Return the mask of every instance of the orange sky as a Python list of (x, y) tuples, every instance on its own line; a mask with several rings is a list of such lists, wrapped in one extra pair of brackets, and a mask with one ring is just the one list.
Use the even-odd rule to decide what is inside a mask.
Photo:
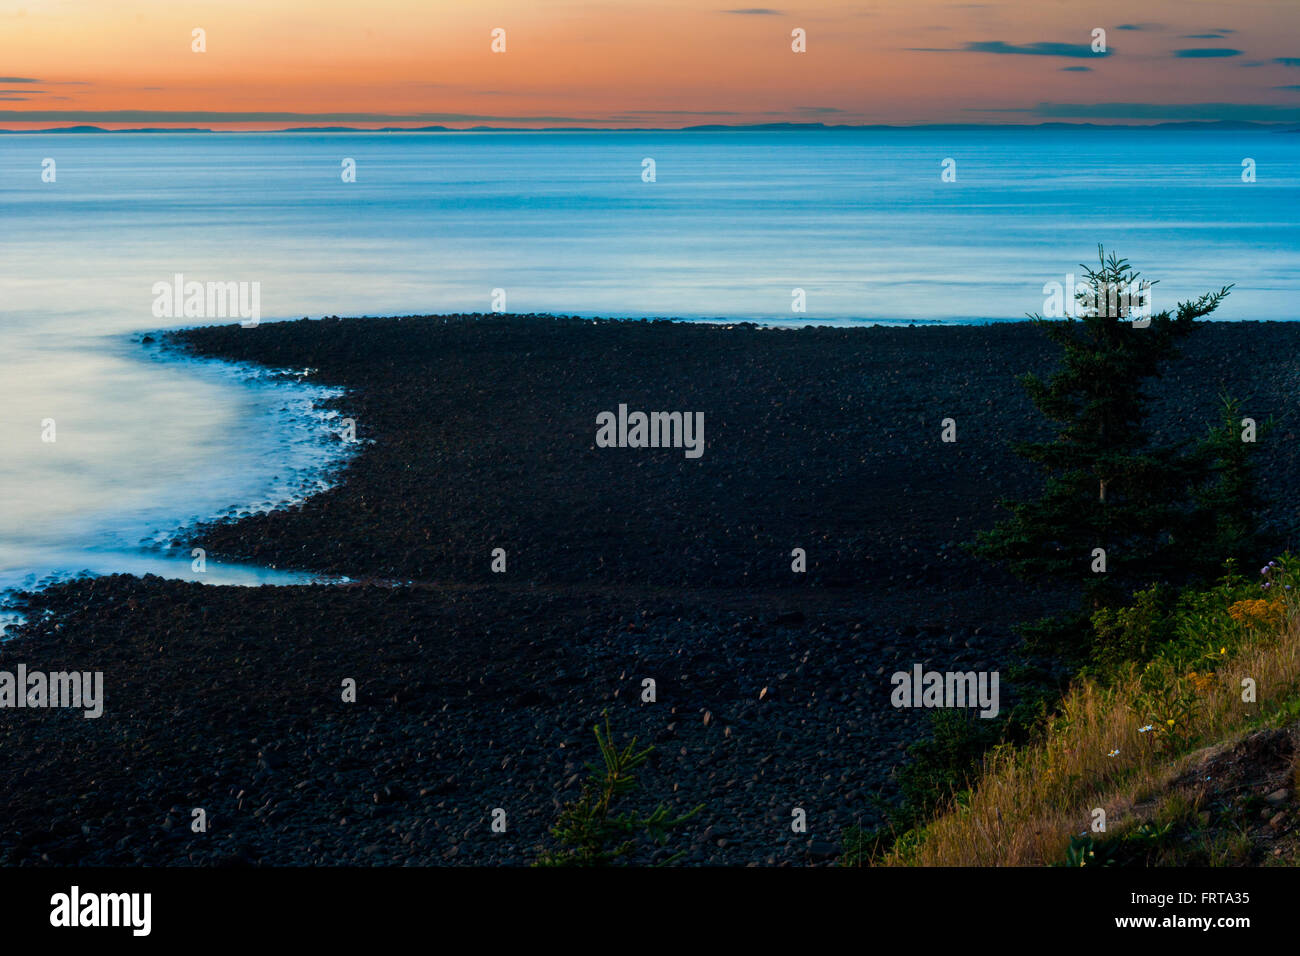
[[(584, 3), (508, 0), (373, 0), (363, 3), (326, 0), (0, 0), (0, 128), (33, 128), (88, 123), (112, 128), (175, 125), (253, 129), (308, 125), (680, 126), (707, 123), (805, 122), (890, 124), (1047, 121), (1152, 122), (1192, 118), (1300, 122), (1300, 0), (1105, 2), (1025, 2), (957, 3), (923, 0), (812, 3), (761, 8), (669, 0), (600, 0)], [(1097, 56), (1089, 48), (1093, 28), (1106, 28), (1108, 56)], [(506, 29), (506, 53), (490, 52), (492, 28)], [(791, 29), (807, 31), (807, 53), (791, 52)], [(190, 50), (195, 27), (206, 30), (207, 52)]]

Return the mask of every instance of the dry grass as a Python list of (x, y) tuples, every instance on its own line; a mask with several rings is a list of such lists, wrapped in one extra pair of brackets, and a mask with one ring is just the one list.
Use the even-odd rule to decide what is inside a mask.
[[(1293, 608), (1282, 623), (1253, 633), (1209, 675), (1192, 673), (1154, 682), (1165, 688), (1155, 696), (1136, 668), (1104, 688), (1089, 680), (1075, 685), (1065, 699), (1060, 713), (1037, 743), (1023, 748), (1001, 748), (987, 755), (981, 780), (962, 806), (930, 823), (913, 845), (901, 845), (875, 863), (881, 865), (962, 866), (1016, 866), (1053, 864), (1064, 859), (1071, 837), (1089, 830), (1095, 807), (1106, 810), (1108, 834), (1116, 834), (1134, 821), (1133, 807), (1155, 796), (1186, 767), (1196, 745), (1225, 739), (1245, 731), (1282, 703), (1294, 700), (1300, 687), (1300, 619)], [(1243, 703), (1242, 680), (1254, 679), (1258, 702)]]

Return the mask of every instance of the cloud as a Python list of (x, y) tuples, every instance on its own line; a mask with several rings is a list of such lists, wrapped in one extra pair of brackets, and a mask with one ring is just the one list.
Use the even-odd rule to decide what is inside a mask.
[(1300, 91), (1300, 85), (1284, 85), (1282, 86), (1276, 86), (1272, 89), (1294, 91)]
[(1105, 52), (1094, 53), (1089, 45), (1052, 42), (1039, 42), (1023, 45), (1009, 44), (1003, 41), (968, 42), (964, 50), (971, 52), (1013, 55), (1051, 56), (1055, 57), (1082, 58), (1104, 57), (1111, 55), (1114, 49), (1109, 49)]
[(1207, 33), (1203, 34), (1184, 35), (1180, 38), (1186, 39), (1227, 39), (1226, 35), (1222, 33)]
[(617, 115), (628, 116), (730, 116), (741, 115), (733, 111), (713, 110), (685, 110), (663, 109), (632, 109), (622, 111)]
[(1232, 57), (1241, 55), (1242, 51), (1229, 48), (1187, 48), (1173, 51), (1173, 55), (1177, 58), (1196, 59)]
[(1092, 72), (1092, 68), (1085, 66), (1068, 66), (1062, 68), (1062, 71), (1069, 72)]
[(1121, 24), (1114, 29), (1124, 31), (1136, 31), (1155, 30), (1163, 28), (1160, 24), (1150, 23), (1140, 23), (1136, 24)]
[(1273, 62), (1278, 63), (1287, 67), (1300, 68), (1300, 58), (1286, 57), (1274, 58)]
[(0, 83), (13, 84), (37, 83), (42, 82), (38, 79), (21, 77), (0, 77)]
[(828, 106), (797, 106), (794, 111), (803, 114), (836, 114), (844, 112), (842, 109)]

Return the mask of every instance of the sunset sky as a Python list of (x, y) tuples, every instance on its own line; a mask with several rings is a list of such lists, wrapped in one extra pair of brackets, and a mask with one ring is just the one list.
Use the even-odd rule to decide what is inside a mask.
[[(250, 129), (321, 125), (384, 126), (450, 125), (647, 127), (784, 122), (865, 124), (1097, 122), (1142, 123), (1189, 120), (1300, 121), (1300, 0), (1213, 3), (1194, 0), (951, 3), (938, 0), (823, 1), (770, 7), (711, 6), (699, 0), (598, 0), (584, 4), (538, 0), (374, 0), (212, 0), (0, 0), (0, 128), (27, 129), (86, 123), (112, 128), (171, 125)], [(791, 30), (806, 30), (807, 53), (791, 52)], [(1106, 29), (1106, 54), (1090, 50), (1094, 28)], [(506, 30), (506, 53), (491, 52), (493, 28)], [(191, 51), (193, 29), (206, 31), (206, 53)]]

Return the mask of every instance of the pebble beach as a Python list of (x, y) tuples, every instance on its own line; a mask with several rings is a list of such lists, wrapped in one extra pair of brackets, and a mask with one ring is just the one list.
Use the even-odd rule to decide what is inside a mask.
[[(897, 798), (894, 774), (925, 727), (924, 714), (891, 706), (889, 674), (914, 667), (1005, 672), (1021, 660), (1012, 626), (1060, 603), (965, 554), (960, 545), (1002, 515), (998, 500), (1034, 494), (1038, 478), (1009, 446), (1044, 432), (1016, 377), (1052, 369), (1052, 348), (1033, 325), (771, 329), (757, 326), (502, 315), (307, 320), (171, 332), (166, 345), (193, 356), (267, 366), (343, 392), (328, 405), (354, 424), (358, 448), (331, 488), (285, 509), (202, 525), (183, 546), (205, 548), (208, 559), (310, 571), (343, 583), (241, 588), (117, 575), (60, 584), (25, 596), (27, 618), (0, 647), (0, 666), (104, 672), (104, 715), (91, 720), (72, 710), (0, 711), (10, 824), (0, 834), (0, 858), (17, 865), (528, 865), (597, 752), (591, 726), (608, 714), (618, 740), (654, 744), (635, 803), (703, 810), (645, 863), (680, 852), (683, 865), (815, 865), (834, 863), (845, 827), (880, 823), (880, 802)], [(1297, 447), (1300, 326), (1245, 322), (1204, 325), (1149, 393), (1157, 429), (1200, 435), (1226, 389), (1270, 427), (1260, 446), (1261, 484), (1278, 537), (1294, 543), (1296, 518), (1284, 504), (1300, 470)], [(620, 407), (703, 415), (703, 452), (694, 458), (673, 447), (601, 447), (596, 417)], [(791, 832), (792, 809), (806, 811), (807, 833)], [(190, 829), (196, 807), (205, 809), (207, 832)], [(491, 829), (495, 809), (505, 809), (505, 832)], [(356, 681), (356, 702), (342, 700), (346, 680)]]

